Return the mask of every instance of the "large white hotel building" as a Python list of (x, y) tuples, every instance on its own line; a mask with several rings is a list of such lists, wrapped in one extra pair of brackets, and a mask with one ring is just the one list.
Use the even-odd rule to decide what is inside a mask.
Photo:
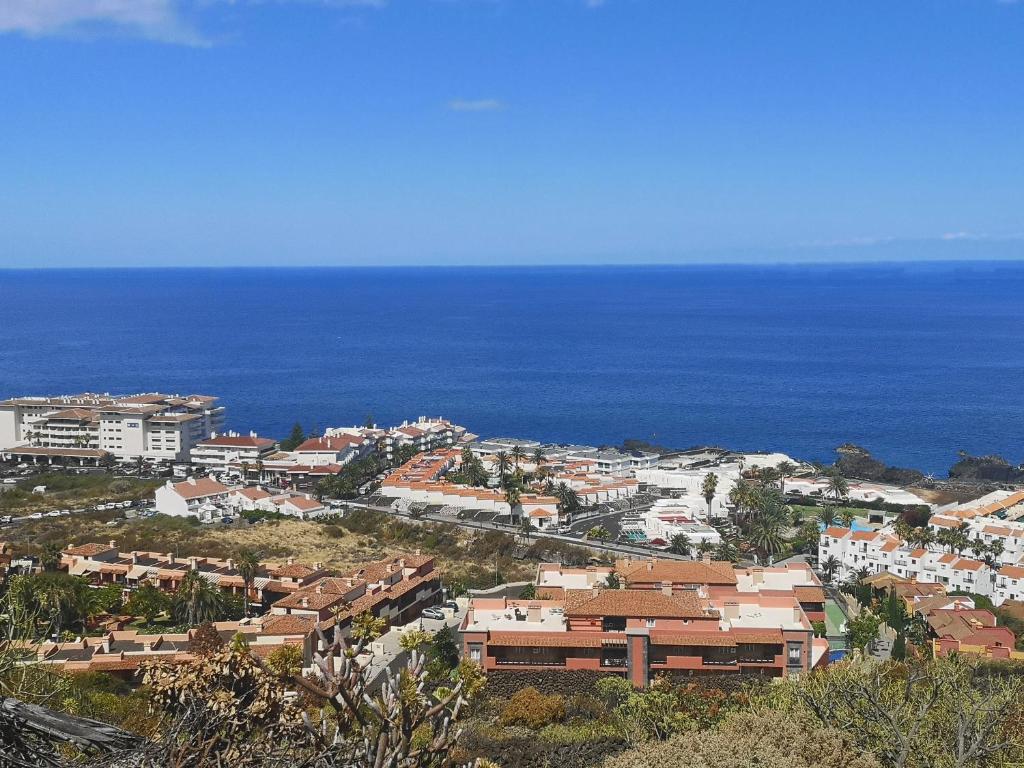
[(200, 395), (177, 396), (154, 393), (120, 397), (86, 393), (52, 397), (21, 397), (0, 401), (0, 454), (49, 461), (58, 458), (78, 459), (84, 463), (108, 453), (119, 459), (146, 458), (188, 461), (193, 445), (223, 430), (225, 409), (218, 404), (218, 398)]

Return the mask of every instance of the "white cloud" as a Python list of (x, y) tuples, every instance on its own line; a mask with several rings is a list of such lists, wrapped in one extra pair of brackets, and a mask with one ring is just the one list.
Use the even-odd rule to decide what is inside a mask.
[(204, 44), (201, 35), (184, 21), (174, 0), (0, 0), (0, 33), (19, 33), (32, 37), (55, 35), (76, 35), (100, 32), (121, 32), (159, 41), (195, 45)]
[(504, 102), (493, 98), (486, 98), (484, 99), (471, 100), (457, 99), (453, 100), (448, 103), (448, 108), (453, 111), (462, 112), (474, 112), (497, 111), (505, 108)]

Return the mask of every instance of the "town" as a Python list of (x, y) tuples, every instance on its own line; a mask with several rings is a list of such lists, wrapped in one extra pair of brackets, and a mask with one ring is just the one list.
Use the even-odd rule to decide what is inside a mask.
[[(714, 448), (668, 451), (652, 446), (587, 446), (478, 435), (443, 418), (422, 417), (393, 426), (338, 426), (307, 436), (298, 423), (286, 439), (226, 430), (226, 408), (214, 396), (150, 394), (20, 397), (0, 402), (1, 567), (9, 616), (27, 616), (8, 632), (21, 661), (60, 675), (106, 674), (136, 692), (155, 668), (198, 665), (212, 650), (241, 646), (263, 665), (313, 679), (353, 658), (367, 692), (384, 688), (422, 653), (447, 667), (432, 674), (470, 682), (478, 674), (494, 690), (533, 690), (534, 679), (609, 680), (635, 691), (655, 691), (669, 680), (801, 680), (847, 657), (895, 660), (968, 656), (989, 661), (1024, 660), (1024, 489), (980, 485), (973, 496), (852, 476), (779, 453), (746, 453)], [(220, 546), (221, 542), (285, 521), (320, 531), (376, 531), (377, 558), (341, 566), (329, 549), (323, 561), (268, 556), (251, 546)], [(451, 571), (451, 550), (383, 544), (383, 532), (395, 524), (425, 534), (423, 543), (457, 535), (508, 540), (505, 571), (477, 566), (475, 583), (466, 583)], [(164, 520), (211, 537), (159, 552), (147, 533)], [(83, 521), (92, 523), (55, 549), (35, 544), (39, 532)], [(75, 499), (76, 482), (93, 489), (86, 501)], [(202, 551), (199, 541), (218, 541), (218, 552)], [(470, 551), (485, 539), (468, 538)]]

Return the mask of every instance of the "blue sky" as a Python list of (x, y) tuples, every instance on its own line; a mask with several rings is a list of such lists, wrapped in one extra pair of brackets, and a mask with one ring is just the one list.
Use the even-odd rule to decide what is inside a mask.
[(1, 0), (0, 22), (0, 266), (399, 264), (488, 264), (1024, 257), (1024, 3), (993, 0), (603, 0)]

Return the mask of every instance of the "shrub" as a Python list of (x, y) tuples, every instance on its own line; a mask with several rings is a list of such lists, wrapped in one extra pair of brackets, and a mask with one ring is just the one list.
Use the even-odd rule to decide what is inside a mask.
[(511, 726), (520, 725), (536, 730), (550, 724), (563, 721), (566, 714), (565, 698), (560, 695), (544, 695), (531, 686), (523, 689), (514, 694), (501, 713), (500, 718), (502, 724)]

